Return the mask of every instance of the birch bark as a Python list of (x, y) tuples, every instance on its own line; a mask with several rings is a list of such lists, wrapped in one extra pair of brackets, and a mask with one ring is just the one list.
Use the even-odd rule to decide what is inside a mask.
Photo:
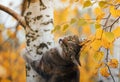
[[(26, 0), (25, 5), (25, 10), (24, 15), (26, 22), (28, 28), (26, 28), (26, 42), (27, 46), (25, 52), (26, 50), (26, 54), (30, 55), (33, 59), (34, 60), (42, 59), (41, 58), (42, 56), (44, 52), (45, 52), (51, 48), (54, 47), (54, 43), (53, 36), (51, 33), (51, 31), (53, 28), (53, 1), (51, 0)], [(27, 64), (26, 66), (27, 74), (27, 82), (44, 82), (44, 80), (30, 67), (31, 66)]]

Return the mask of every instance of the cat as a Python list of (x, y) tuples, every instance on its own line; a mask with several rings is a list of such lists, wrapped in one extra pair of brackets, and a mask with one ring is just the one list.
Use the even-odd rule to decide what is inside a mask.
[(80, 66), (81, 65), (79, 59), (80, 53), (79, 55), (80, 50), (82, 47), (80, 44), (79, 46), (80, 42), (78, 37), (74, 35), (75, 36), (70, 36), (64, 37), (64, 38), (59, 40), (59, 45), (61, 46), (53, 48), (48, 51), (46, 51), (43, 55), (41, 60), (37, 61), (35, 61), (31, 60), (31, 58), (27, 56), (24, 57), (26, 61), (30, 64), (35, 71), (44, 78), (46, 82), (80, 82), (79, 80), (80, 76), (80, 72), (78, 66)]

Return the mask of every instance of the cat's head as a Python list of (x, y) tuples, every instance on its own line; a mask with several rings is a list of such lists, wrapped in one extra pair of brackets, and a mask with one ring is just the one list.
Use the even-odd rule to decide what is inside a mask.
[(62, 54), (65, 60), (66, 59), (68, 61), (72, 62), (77, 65), (81, 65), (80, 62), (79, 58), (80, 54), (79, 53), (82, 46), (79, 45), (80, 43), (78, 36), (74, 35), (75, 36), (70, 36), (64, 37), (64, 38), (59, 40), (59, 42), (63, 52)]

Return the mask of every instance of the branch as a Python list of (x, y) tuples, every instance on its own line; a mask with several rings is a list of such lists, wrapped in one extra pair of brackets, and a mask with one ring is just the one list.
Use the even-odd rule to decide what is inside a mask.
[(20, 22), (21, 25), (25, 28), (26, 27), (26, 23), (24, 18), (25, 17), (21, 16), (11, 9), (0, 4), (0, 10), (1, 10), (9, 14), (15, 18), (18, 22)]
[(103, 29), (105, 29), (110, 27), (110, 31), (111, 31), (113, 26), (120, 18), (119, 16), (110, 26), (107, 26)]
[(110, 69), (110, 67), (106, 64), (105, 64), (107, 67), (112, 78), (113, 82), (115, 82), (115, 80)]

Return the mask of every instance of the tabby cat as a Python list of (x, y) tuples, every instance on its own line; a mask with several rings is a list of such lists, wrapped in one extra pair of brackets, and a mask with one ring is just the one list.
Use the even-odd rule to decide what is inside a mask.
[[(42, 59), (39, 61), (35, 61), (29, 62), (35, 71), (44, 78), (46, 82), (79, 82), (80, 73), (78, 67), (80, 65), (79, 56), (80, 56), (79, 53), (82, 46), (79, 45), (80, 42), (78, 37), (74, 35), (75, 36), (71, 36), (65, 37), (64, 38), (59, 40), (59, 45), (61, 46), (53, 48), (48, 51), (44, 53)], [(31, 61), (29, 57), (26, 56), (25, 58), (27, 61)]]

